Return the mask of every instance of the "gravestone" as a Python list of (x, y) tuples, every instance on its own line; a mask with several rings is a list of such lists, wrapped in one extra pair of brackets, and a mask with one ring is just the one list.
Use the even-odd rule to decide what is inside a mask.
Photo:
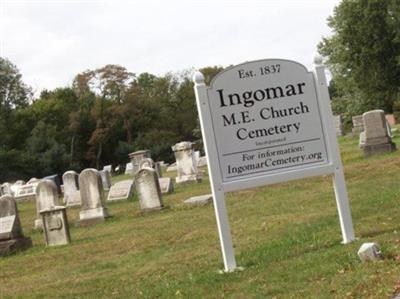
[(20, 250), (26, 249), (32, 246), (32, 242), (30, 238), (24, 237), (21, 226), (19, 216), (18, 209), (15, 201), (11, 195), (5, 195), (0, 198), (0, 254), (1, 256), (9, 254), (15, 251)]
[(57, 191), (60, 195), (61, 193), (61, 180), (59, 175), (57, 174), (52, 174), (54, 175), (50, 175), (42, 178), (44, 179), (42, 180), (50, 180), (54, 182), (57, 188)]
[(175, 190), (174, 189), (173, 183), (171, 178), (167, 177), (162, 177), (158, 179), (160, 187), (161, 193), (164, 194), (171, 193)]
[(194, 206), (199, 206), (206, 205), (212, 202), (212, 194), (206, 194), (208, 195), (203, 195), (191, 197), (183, 202), (187, 205)]
[(133, 166), (131, 162), (130, 162), (126, 164), (125, 170), (125, 174), (129, 174), (132, 175), (133, 173)]
[(158, 210), (164, 207), (162, 197), (157, 175), (155, 170), (151, 168), (143, 168), (135, 175), (135, 187), (138, 195), (140, 208), (144, 212), (154, 210)]
[(15, 194), (14, 197), (17, 202), (24, 201), (28, 200), (35, 199), (36, 191), (38, 184), (41, 181), (37, 180), (33, 180), (33, 182), (27, 184), (19, 185)]
[(64, 201), (67, 207), (80, 206), (81, 204), (81, 198), (79, 189), (78, 176), (79, 176), (77, 172), (73, 171), (68, 171), (63, 174), (64, 197)]
[(50, 209), (54, 207), (59, 205), (59, 195), (58, 190), (56, 184), (52, 181), (47, 179), (43, 179), (38, 183), (36, 190), (36, 204), (37, 214), (38, 218), (34, 221), (34, 228), (39, 230), (43, 229), (43, 225), (42, 218), (40, 215), (40, 211)]
[(342, 115), (333, 115), (333, 119), (336, 133), (337, 136), (343, 136), (344, 134), (344, 129)]
[(131, 161), (132, 165), (132, 174), (136, 175), (135, 174), (140, 170), (140, 163), (143, 159), (147, 158), (151, 158), (150, 151), (148, 150), (141, 150), (129, 154), (129, 157)]
[(110, 174), (111, 176), (113, 172), (112, 165), (105, 165), (103, 168), (103, 170), (108, 171)]
[(363, 116), (361, 115), (357, 115), (359, 116), (354, 116), (352, 117), (352, 121), (353, 125), (352, 132), (354, 135), (359, 135), (363, 130), (364, 132), (364, 127)]
[(366, 156), (382, 153), (394, 151), (396, 148), (395, 144), (392, 141), (390, 134), (390, 127), (387, 122), (384, 114), (383, 110), (373, 110), (367, 112), (363, 114), (364, 126), (364, 131), (360, 133), (360, 146)]
[(198, 171), (196, 162), (194, 158), (193, 151), (193, 144), (190, 142), (184, 142), (186, 141), (175, 144), (172, 148), (175, 155), (177, 166), (177, 172), (176, 183), (197, 182), (201, 181), (201, 176)]
[(101, 177), (102, 185), (104, 190), (108, 191), (110, 189), (111, 185), (111, 177), (110, 172), (105, 170), (100, 170), (99, 173)]
[(119, 182), (118, 182), (111, 186), (110, 190), (108, 194), (107, 201), (112, 201), (125, 200), (132, 196), (133, 192), (133, 180), (124, 180)]
[(13, 196), (14, 194), (11, 188), (12, 185), (10, 183), (7, 182), (3, 183), (0, 187), (2, 196), (3, 195), (9, 195)]
[(96, 169), (85, 169), (80, 173), (79, 178), (79, 182), (81, 198), (82, 204), (80, 213), (79, 226), (88, 226), (102, 222), (104, 222), (106, 217), (110, 217), (107, 209), (104, 205), (104, 195), (102, 186), (101, 177), (99, 173)]
[(53, 206), (52, 208), (39, 211), (42, 217), (43, 227), (45, 237), (46, 245), (49, 246), (65, 245), (70, 243), (71, 241), (69, 229), (69, 225), (66, 212), (66, 208), (63, 206)]

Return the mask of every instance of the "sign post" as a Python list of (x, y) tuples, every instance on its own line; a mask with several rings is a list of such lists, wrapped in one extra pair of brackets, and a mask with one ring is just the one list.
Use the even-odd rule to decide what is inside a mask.
[(332, 174), (344, 244), (354, 240), (354, 235), (339, 149), (334, 130), (329, 95), (327, 89), (324, 68), (320, 63), (316, 68), (316, 76), (302, 65), (296, 62), (282, 59), (267, 59), (246, 63), (228, 68), (215, 76), (208, 88), (205, 84), (204, 77), (199, 71), (194, 76), (197, 105), (208, 164), (217, 223), (225, 268), (227, 272), (236, 270), (236, 266), (224, 196), (225, 192), (233, 191), (318, 175)]

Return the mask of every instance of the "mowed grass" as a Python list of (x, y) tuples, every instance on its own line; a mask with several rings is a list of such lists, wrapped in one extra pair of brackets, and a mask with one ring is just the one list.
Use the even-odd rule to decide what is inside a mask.
[[(207, 175), (202, 183), (175, 187), (175, 193), (163, 196), (168, 209), (141, 215), (136, 197), (127, 201), (106, 204), (112, 216), (106, 223), (84, 228), (77, 228), (73, 225), (78, 218), (79, 209), (68, 209), (72, 241), (71, 245), (49, 248), (44, 245), (44, 235), (31, 229), (36, 215), (34, 202), (19, 203), (20, 216), (25, 234), (32, 238), (34, 245), (31, 249), (6, 257), (0, 257), (0, 298), (391, 298), (400, 288), (400, 151), (363, 159), (357, 138), (343, 137), (340, 142), (357, 241), (347, 245), (341, 245), (341, 236), (333, 190), (330, 176), (311, 178), (227, 194), (226, 200), (238, 266), (244, 266), (244, 271), (226, 274), (217, 273), (223, 266), (213, 206), (185, 207), (182, 201), (191, 196), (210, 193)], [(357, 251), (361, 244), (370, 241), (378, 242), (385, 257), (382, 261), (362, 264), (358, 259)], [(395, 136), (394, 140), (400, 147), (400, 138)], [(113, 177), (114, 182), (128, 176)], [(173, 177), (175, 173), (166, 173)]]

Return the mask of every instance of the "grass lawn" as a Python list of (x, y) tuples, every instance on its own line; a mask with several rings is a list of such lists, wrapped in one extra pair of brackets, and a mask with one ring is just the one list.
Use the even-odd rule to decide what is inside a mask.
[[(170, 207), (161, 211), (142, 215), (136, 198), (106, 205), (113, 217), (105, 223), (85, 228), (76, 228), (73, 224), (78, 219), (79, 209), (68, 209), (72, 242), (69, 246), (46, 248), (43, 234), (32, 230), (36, 214), (34, 202), (19, 203), (20, 215), (25, 235), (32, 238), (34, 246), (29, 250), (5, 257), (0, 257), (0, 298), (391, 298), (400, 288), (400, 151), (364, 159), (356, 138), (342, 137), (340, 142), (355, 230), (358, 240), (348, 245), (342, 245), (339, 224), (331, 180), (329, 176), (306, 179), (227, 194), (226, 198), (237, 262), (245, 271), (219, 275), (223, 267), (213, 206), (187, 207), (181, 203), (190, 196), (210, 193), (207, 175), (202, 183), (175, 187), (175, 193), (164, 196), (164, 203)], [(358, 260), (357, 251), (361, 243), (375, 241), (381, 246), (385, 258), (380, 262), (363, 264)], [(400, 136), (393, 138), (400, 148)], [(113, 177), (114, 182), (128, 177)], [(166, 173), (173, 177), (175, 173)]]

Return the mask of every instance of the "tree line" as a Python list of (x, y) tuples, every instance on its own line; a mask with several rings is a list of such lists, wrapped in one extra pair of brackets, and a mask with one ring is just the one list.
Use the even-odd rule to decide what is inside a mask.
[[(122, 164), (128, 162), (128, 152), (149, 148), (155, 160), (174, 161), (170, 146), (182, 140), (196, 141), (201, 138), (190, 71), (157, 76), (147, 73), (135, 74), (118, 65), (107, 65), (99, 69), (86, 71), (76, 75), (71, 86), (44, 91), (34, 100), (29, 87), (24, 84), (16, 66), (6, 59), (0, 57), (0, 181), (62, 173), (69, 168), (78, 171), (87, 167), (101, 168), (104, 164)], [(351, 117), (373, 109), (382, 109), (400, 117), (400, 2), (396, 0), (342, 0), (327, 21), (333, 35), (322, 39), (317, 49), (323, 56), (333, 76), (329, 86), (334, 114), (343, 114), (347, 123), (351, 124)], [(201, 70), (205, 76), (207, 84), (223, 67), (206, 67)]]
[[(79, 171), (90, 166), (99, 169), (108, 164), (118, 165), (129, 162), (128, 153), (143, 149), (149, 149), (155, 161), (161, 159), (170, 162), (174, 160), (171, 145), (184, 140), (195, 141), (201, 139), (191, 75), (191, 71), (157, 76), (147, 73), (135, 74), (118, 65), (107, 65), (99, 69), (86, 71), (76, 75), (71, 86), (42, 91), (38, 98), (33, 99), (31, 89), (24, 84), (17, 67), (8, 60), (0, 57), (0, 168), (0, 181), (43, 176), (73, 170)], [(209, 82), (214, 75), (220, 71), (222, 67), (206, 67), (201, 70)]]

